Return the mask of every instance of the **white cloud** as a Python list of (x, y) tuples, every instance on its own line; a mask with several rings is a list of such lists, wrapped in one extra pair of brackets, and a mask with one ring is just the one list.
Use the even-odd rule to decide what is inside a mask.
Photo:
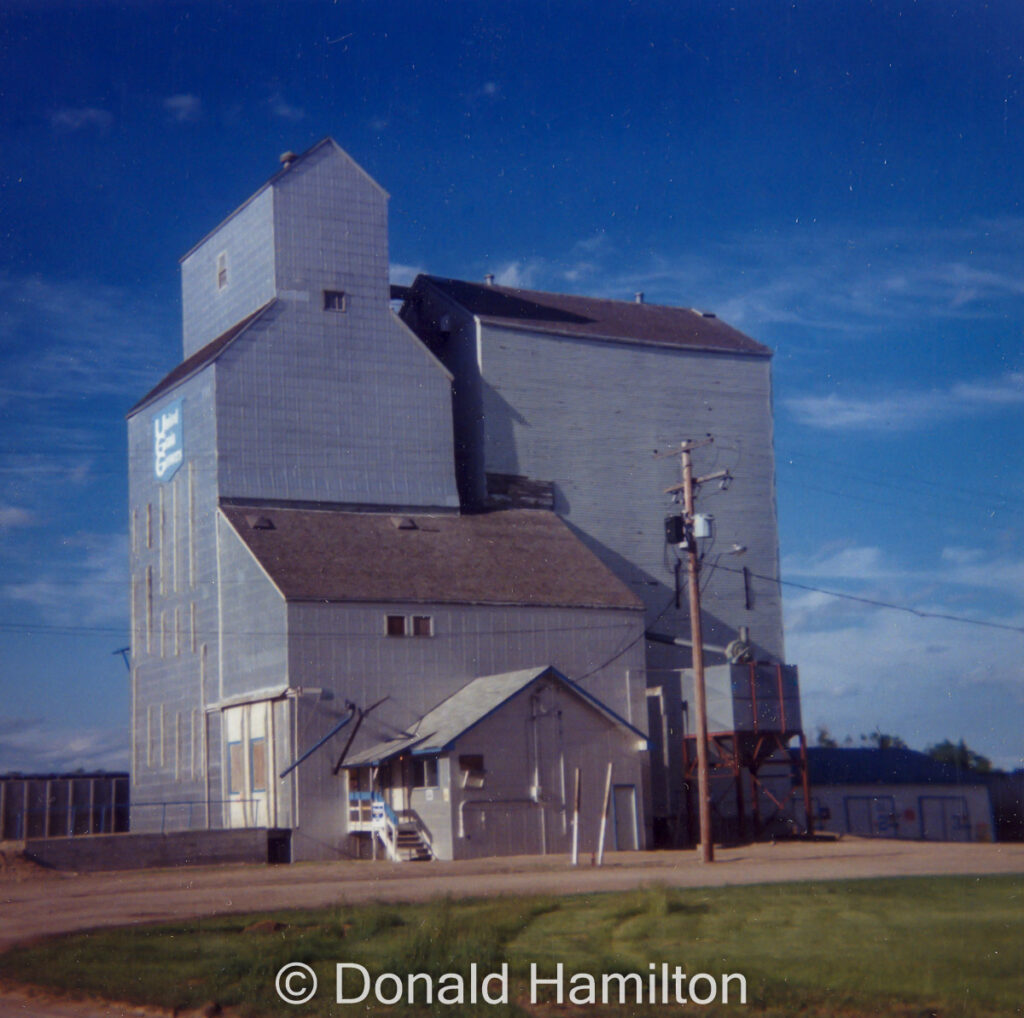
[(500, 266), (494, 274), (496, 284), (509, 287), (525, 289), (534, 289), (544, 267), (540, 260), (534, 259), (528, 261), (516, 260)]
[[(1024, 632), (971, 625), (939, 617), (924, 617), (858, 601), (839, 599), (820, 591), (785, 588), (786, 656), (800, 667), (805, 731), (824, 724), (835, 736), (858, 735), (877, 729), (897, 734), (918, 749), (946, 738), (964, 738), (974, 749), (994, 758), (998, 766), (1019, 767), (1023, 746), (1019, 722), (1024, 703), (1024, 682), (1019, 663), (1024, 647)], [(963, 546), (943, 548), (931, 562), (914, 569), (875, 547), (852, 547), (826, 550), (816, 556), (784, 561), (783, 576), (866, 599), (908, 606), (923, 613), (972, 617), (1006, 626), (1024, 627), (1024, 560)]]
[(885, 566), (885, 555), (879, 547), (846, 547), (836, 550), (828, 550), (824, 553), (810, 558), (786, 558), (784, 565), (784, 574), (805, 577), (855, 579), (877, 579), (891, 572)]
[(829, 584), (844, 592), (917, 607), (924, 611), (957, 612), (946, 603), (938, 605), (918, 603), (922, 596), (930, 600), (934, 590), (944, 590), (947, 596), (955, 597), (968, 589), (973, 592), (999, 594), (1007, 605), (1020, 604), (1024, 608), (1024, 558), (997, 554), (978, 548), (951, 546), (939, 550), (937, 561), (917, 568), (911, 567), (881, 547), (852, 545), (841, 548), (828, 548), (809, 556), (785, 556), (782, 565), (782, 575), (788, 579)]
[(0, 341), (5, 353), (0, 380), (0, 406), (6, 401), (54, 401), (103, 395), (124, 395), (133, 399), (147, 390), (173, 362), (176, 352), (167, 341), (177, 330), (171, 323), (171, 312), (155, 315), (145, 295), (133, 294), (118, 287), (94, 284), (81, 280), (57, 280), (34, 276), (21, 276), (0, 270)]
[(39, 566), (40, 572), (33, 579), (5, 584), (0, 590), (5, 599), (34, 606), (50, 624), (80, 626), (125, 625), (128, 613), (129, 561), (128, 538), (121, 534), (108, 535), (82, 535), (67, 539), (48, 562)]
[(417, 276), (425, 271), (421, 266), (414, 266), (397, 263), (391, 263), (389, 266), (389, 279), (392, 284), (410, 286)]
[(0, 718), (0, 772), (43, 773), (64, 773), (76, 770), (127, 770), (129, 765), (128, 732), (123, 728), (100, 728), (96, 727), (64, 729), (37, 718)]
[(76, 132), (88, 129), (92, 129), (102, 132), (109, 130), (114, 122), (114, 115), (106, 110), (94, 107), (85, 107), (81, 108), (64, 108), (52, 114), (50, 118), (51, 124), (55, 129), (65, 132)]
[(286, 101), (280, 92), (275, 92), (270, 98), (268, 103), (271, 112), (275, 117), (294, 122), (302, 121), (306, 115), (304, 110)]
[(33, 526), (36, 520), (33, 514), (27, 510), (16, 506), (0, 504), (0, 533), (6, 530), (11, 530), (17, 527)]
[(799, 222), (769, 231), (761, 230), (721, 237), (696, 249), (638, 255), (612, 232), (602, 232), (535, 261), (537, 286), (556, 288), (561, 280), (585, 284), (596, 295), (628, 300), (635, 291), (644, 291), (650, 303), (707, 308), (737, 327), (758, 334), (772, 333), (772, 326), (801, 326), (862, 343), (903, 324), (934, 320), (969, 322), (1000, 318), (1024, 293), (1024, 283), (1018, 270), (1018, 245), (1024, 219), (1008, 218), (1001, 221), (978, 220), (957, 228), (874, 227), (842, 228)]
[(172, 95), (163, 101), (163, 107), (173, 121), (177, 123), (188, 123), (198, 121), (202, 115), (202, 100), (197, 96), (190, 93)]
[(862, 610), (827, 627), (813, 628), (787, 605), (787, 657), (799, 665), (805, 731), (824, 725), (836, 736), (858, 735), (877, 729), (900, 735), (913, 747), (922, 749), (943, 739), (964, 740), (1003, 767), (1021, 767), (1022, 747), (1019, 719), (1024, 708), (1024, 685), (1018, 668), (1024, 637), (1016, 633), (976, 630), (939, 620), (910, 618), (890, 612)]
[(1024, 405), (1024, 374), (1010, 373), (995, 378), (956, 383), (945, 389), (919, 390), (894, 390), (888, 393), (859, 396), (848, 396), (831, 393), (825, 396), (801, 396), (783, 400), (783, 405), (792, 412), (800, 423), (823, 430), (871, 430), (930, 426), (942, 421)]

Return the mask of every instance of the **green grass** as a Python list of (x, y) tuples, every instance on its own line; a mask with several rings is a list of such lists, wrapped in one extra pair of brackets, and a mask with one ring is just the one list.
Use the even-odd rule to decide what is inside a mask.
[[(1024, 877), (896, 879), (698, 889), (647, 888), (623, 894), (451, 901), (406, 906), (380, 905), (218, 918), (57, 938), (0, 955), (0, 978), (65, 992), (174, 1007), (198, 1007), (213, 999), (245, 1016), (406, 1015), (587, 1015), (748, 1014), (775, 1018), (886, 1015), (908, 1018), (1024, 1015)], [(688, 973), (743, 973), (748, 984), (748, 1005), (727, 1007), (531, 1005), (527, 990), (531, 962), (550, 975), (559, 960), (567, 973), (647, 972), (649, 963), (679, 965)], [(506, 960), (510, 965), (512, 989), (508, 1006), (334, 1005), (334, 963), (359, 962), (373, 973), (466, 972), (471, 962), (490, 972)], [(273, 978), (282, 964), (303, 961), (317, 972), (321, 990), (311, 1003), (292, 1007), (276, 1000)]]

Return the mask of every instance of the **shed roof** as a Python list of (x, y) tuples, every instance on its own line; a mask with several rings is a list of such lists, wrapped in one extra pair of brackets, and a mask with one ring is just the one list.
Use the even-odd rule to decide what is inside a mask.
[(458, 738), (497, 710), (513, 697), (541, 678), (550, 678), (560, 683), (601, 713), (612, 723), (646, 741), (646, 736), (585, 690), (551, 666), (538, 667), (476, 678), (436, 706), (421, 718), (410, 735), (380, 742), (350, 757), (345, 764), (346, 768), (376, 764), (408, 750), (415, 754), (429, 754), (447, 751)]
[(771, 357), (772, 351), (716, 317), (693, 309), (574, 295), (549, 293), (428, 276), (419, 276), (413, 288), (432, 286), (471, 314), (492, 325), (584, 338), (656, 345), (766, 357)]
[(221, 511), (279, 590), (288, 600), (489, 604), (642, 609), (642, 602), (592, 553), (554, 513), (536, 510), (509, 510), (473, 515), (392, 515), (380, 513), (236, 506), (222, 506)]

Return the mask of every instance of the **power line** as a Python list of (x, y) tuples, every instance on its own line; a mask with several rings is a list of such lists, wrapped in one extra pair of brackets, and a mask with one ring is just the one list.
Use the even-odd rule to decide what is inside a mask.
[[(786, 586), (880, 608), (908, 613), (920, 618), (949, 621), (970, 625), (1013, 632), (1024, 633), (1024, 627), (978, 619), (947, 613), (926, 610), (913, 607), (835, 591), (797, 582), (750, 572), (752, 577), (782, 586)], [(742, 576), (743, 570), (718, 564), (715, 568)]]

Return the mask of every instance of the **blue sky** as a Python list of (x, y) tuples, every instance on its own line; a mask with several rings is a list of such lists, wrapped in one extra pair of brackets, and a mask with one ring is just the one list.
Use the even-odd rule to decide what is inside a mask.
[[(127, 670), (114, 651), (128, 643), (124, 411), (181, 358), (178, 258), (277, 169), (277, 155), (331, 135), (390, 192), (393, 277), (404, 282), (418, 271), (540, 288), (708, 308), (773, 348), (782, 569), (786, 587), (787, 657), (801, 668), (806, 726), (856, 738), (879, 727), (917, 746), (960, 737), (1004, 767), (1020, 766), (1024, 742), (1024, 465), (1024, 284), (1020, 182), (1024, 177), (1024, 16), (1018, 3), (876, 2), (465, 2), (197, 2), (8, 0), (0, 14), (0, 680), (0, 770), (127, 765)], [(975, 625), (873, 607), (804, 588), (819, 588), (1006, 627)]]

